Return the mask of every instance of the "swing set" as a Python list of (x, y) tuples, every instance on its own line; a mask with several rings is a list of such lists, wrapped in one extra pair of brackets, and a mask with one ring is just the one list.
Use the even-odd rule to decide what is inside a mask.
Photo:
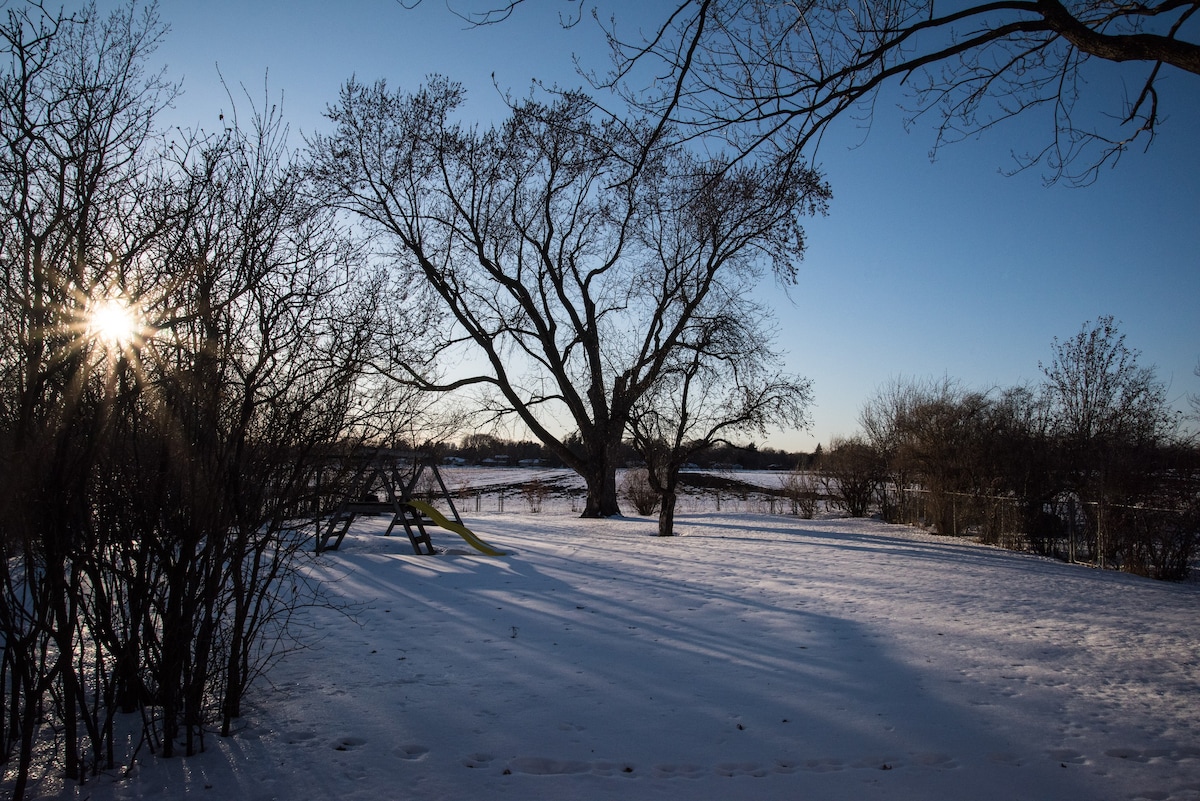
[[(319, 525), (316, 541), (316, 553), (338, 549), (350, 527), (360, 515), (391, 516), (384, 536), (390, 536), (398, 524), (402, 525), (417, 555), (433, 555), (438, 553), (431, 541), (428, 528), (439, 527), (457, 534), (474, 549), (489, 556), (502, 556), (506, 553), (487, 544), (466, 527), (432, 456), (379, 448), (368, 456), (358, 458), (359, 464), (353, 477), (347, 484), (336, 509), (327, 522)], [(427, 473), (440, 491), (440, 498), (449, 510), (449, 517), (428, 502), (414, 497), (420, 481)]]

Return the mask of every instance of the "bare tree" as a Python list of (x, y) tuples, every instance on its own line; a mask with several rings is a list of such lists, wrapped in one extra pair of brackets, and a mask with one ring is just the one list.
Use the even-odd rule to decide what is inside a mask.
[(1112, 316), (1101, 316), (1094, 323), (1084, 324), (1076, 335), (1065, 341), (1054, 340), (1052, 361), (1047, 365), (1040, 364), (1054, 402), (1057, 429), (1061, 436), (1083, 448), (1091, 444), (1107, 445), (1121, 442), (1132, 443), (1161, 441), (1174, 423), (1165, 401), (1165, 387), (1154, 378), (1154, 369), (1138, 365), (1139, 352), (1126, 347), (1125, 338)]
[(981, 452), (978, 456), (981, 473), (989, 478), (990, 489), (1000, 503), (1010, 499), (1018, 507), (1020, 530), (1032, 550), (1049, 555), (1059, 553), (1062, 546), (1068, 545), (1061, 555), (1068, 556), (1069, 546), (1062, 536), (1064, 528), (1062, 520), (1052, 512), (1066, 487), (1060, 449), (1054, 435), (1050, 396), (1043, 386), (1020, 385), (1001, 390), (992, 397), (987, 413), (988, 418), (980, 442)]
[[(1023, 166), (1044, 161), (1050, 178), (1089, 183), (1103, 164), (1113, 161), (1140, 135), (1150, 140), (1163, 117), (1159, 102), (1165, 74), (1177, 70), (1200, 76), (1200, 53), (1193, 16), (1200, 5), (1192, 0), (1130, 5), (1108, 0), (1067, 5), (1055, 0), (1002, 0), (946, 9), (930, 0), (818, 2), (802, 6), (748, 0), (732, 3), (697, 0), (679, 3), (663, 27), (647, 41), (621, 42), (611, 36), (620, 75), (642, 58), (663, 59), (678, 80), (659, 100), (677, 107), (676, 115), (705, 131), (731, 133), (743, 151), (768, 143), (787, 150), (801, 150), (817, 140), (832, 120), (848, 113), (867, 114), (879, 88), (888, 83), (905, 84), (915, 93), (914, 116), (930, 113), (940, 117), (936, 146), (963, 138), (1043, 107), (1050, 116), (1049, 143), (1018, 159)], [(1122, 63), (1135, 89), (1130, 97), (1100, 97), (1098, 87), (1086, 85), (1090, 59)]]
[[(119, 759), (113, 722), (117, 710), (145, 710), (146, 738), (166, 755), (203, 748), (204, 732), (235, 717), (251, 680), (273, 658), (288, 613), (305, 595), (293, 595), (298, 539), (283, 525), (307, 491), (308, 466), (348, 440), (378, 429), (386, 414), (363, 389), (381, 328), (377, 315), (384, 279), (360, 268), (363, 260), (328, 207), (306, 201), (286, 145), (286, 130), (274, 109), (213, 135), (155, 132), (154, 117), (175, 94), (172, 86), (143, 66), (163, 31), (152, 6), (140, 11), (132, 2), (103, 17), (91, 5), (72, 18), (31, 3), (8, 8), (0, 37), (0, 298), (0, 639), (0, 746), (18, 799), (39, 768), (81, 781)], [(55, 738), (43, 765), (32, 762), (39, 737)]]
[(812, 471), (798, 465), (780, 480), (782, 494), (790, 501), (791, 509), (791, 514), (808, 519), (814, 518), (820, 498), (818, 482)]
[[(287, 131), (276, 110), (267, 110), (242, 123), (234, 116), (228, 129), (182, 153), (171, 169), (185, 189), (186, 213), (166, 230), (155, 247), (121, 254), (124, 286), (136, 297), (148, 334), (124, 355), (139, 376), (132, 390), (133, 415), (114, 446), (113, 483), (103, 488), (139, 513), (112, 526), (136, 540), (156, 569), (145, 588), (155, 626), (138, 632), (151, 691), (162, 712), (163, 753), (173, 756), (178, 735), (187, 754), (199, 749), (203, 728), (215, 717), (226, 734), (251, 680), (264, 665), (263, 632), (276, 631), (291, 607), (280, 588), (292, 580), (300, 538), (282, 533), (288, 518), (299, 513), (312, 469), (334, 444), (344, 446), (377, 429), (387, 411), (375, 408), (363, 382), (380, 328), (375, 310), (382, 305), (384, 278), (360, 267), (364, 260), (327, 209), (306, 199), (299, 169), (288, 162)], [(221, 701), (215, 713), (208, 707), (214, 697)]]
[[(718, 135), (729, 139), (742, 154), (766, 146), (788, 152), (802, 152), (819, 140), (830, 122), (844, 115), (866, 118), (881, 87), (902, 84), (913, 95), (912, 117), (930, 114), (939, 118), (935, 148), (1043, 109), (1047, 116), (1048, 143), (1016, 156), (1021, 167), (1043, 162), (1050, 180), (1093, 182), (1101, 165), (1114, 162), (1139, 137), (1149, 142), (1165, 118), (1171, 73), (1200, 74), (1196, 0), (1167, 0), (1133, 4), (1109, 0), (1064, 3), (1059, 0), (998, 0), (946, 6), (930, 0), (817, 0), (807, 3), (781, 3), (768, 0), (680, 0), (665, 7), (657, 29), (622, 27), (623, 15), (603, 16), (615, 67), (595, 82), (621, 88), (633, 102), (670, 116), (697, 136)], [(1093, 60), (1119, 64), (1129, 94), (1103, 95), (1102, 81), (1089, 81)], [(478, 25), (505, 20), (523, 0), (515, 0), (488, 13), (466, 17)]]
[(868, 444), (880, 455), (888, 469), (887, 478), (880, 488), (880, 505), (883, 519), (889, 522), (910, 522), (914, 520), (912, 485), (915, 480), (909, 464), (899, 456), (905, 440), (900, 423), (919, 402), (924, 392), (920, 381), (897, 377), (881, 387), (864, 405), (859, 416), (859, 421)]
[(94, 367), (102, 357), (87, 326), (95, 307), (108, 292), (106, 246), (116, 237), (145, 242), (154, 227), (137, 224), (145, 208), (143, 158), (151, 146), (151, 119), (175, 91), (157, 75), (146, 75), (141, 66), (163, 33), (152, 9), (139, 19), (127, 8), (101, 19), (92, 6), (71, 17), (31, 3), (6, 7), (0, 33), (0, 223), (0, 387), (0, 469), (5, 490), (0, 501), (0, 626), (3, 635), (4, 721), (0, 735), (4, 760), (16, 753), (14, 797), (24, 794), (43, 711), (62, 729), (62, 770), (68, 778), (79, 778), (84, 770), (81, 725), (93, 744), (101, 740), (86, 709), (91, 700), (76, 657), (82, 639), (79, 612), (83, 571), (78, 547), (88, 539), (94, 474), (110, 413), (105, 383)]
[(1156, 493), (1161, 478), (1158, 474), (1161, 452), (1175, 430), (1177, 419), (1167, 406), (1165, 386), (1155, 379), (1154, 369), (1138, 365), (1138, 351), (1130, 349), (1112, 316), (1102, 316), (1065, 341), (1054, 340), (1052, 362), (1041, 367), (1046, 377), (1046, 390), (1050, 397), (1053, 431), (1061, 449), (1066, 485), (1083, 500), (1093, 550), (1102, 562), (1116, 558), (1121, 544), (1119, 522), (1113, 515), (1113, 506), (1138, 504)]
[[(558, 459), (584, 477), (588, 488), (584, 517), (618, 514), (616, 471), (617, 453), (633, 408), (661, 375), (708, 296), (761, 263), (786, 282), (792, 281), (804, 243), (798, 217), (823, 208), (829, 193), (816, 174), (791, 161), (770, 167), (731, 167), (725, 160), (701, 160), (669, 142), (661, 123), (604, 116), (586, 95), (566, 92), (547, 105), (531, 100), (518, 103), (503, 126), (488, 130), (465, 127), (454, 120), (465, 98), (461, 86), (436, 78), (416, 93), (392, 92), (381, 82), (369, 87), (350, 80), (329, 115), (335, 131), (310, 141), (313, 174), (324, 195), (358, 216), (388, 245), (399, 263), (431, 288), (454, 320), (439, 350), (471, 353), (485, 368), (453, 381), (435, 381), (402, 365), (392, 374), (425, 389), (481, 388), (495, 416), (515, 415)], [(577, 448), (556, 433), (565, 422), (575, 429)]]
[(658, 536), (672, 536), (680, 469), (696, 454), (719, 444), (732, 444), (732, 437), (767, 433), (772, 425), (805, 428), (811, 396), (810, 382), (772, 369), (778, 360), (764, 326), (766, 311), (747, 301), (743, 292), (717, 297), (713, 314), (695, 318), (649, 391), (636, 402), (628, 424), (634, 445), (647, 465), (647, 482), (660, 498)]

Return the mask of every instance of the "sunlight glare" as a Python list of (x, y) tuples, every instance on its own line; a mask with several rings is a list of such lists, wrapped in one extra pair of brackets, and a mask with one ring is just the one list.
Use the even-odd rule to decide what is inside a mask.
[(103, 300), (93, 307), (89, 314), (88, 333), (110, 348), (127, 348), (131, 346), (140, 333), (141, 327), (136, 309), (121, 298), (111, 297)]

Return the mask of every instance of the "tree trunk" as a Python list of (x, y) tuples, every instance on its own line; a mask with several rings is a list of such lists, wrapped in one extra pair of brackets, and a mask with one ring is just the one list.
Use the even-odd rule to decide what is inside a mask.
[(663, 537), (674, 536), (673, 526), (677, 499), (677, 494), (672, 486), (672, 488), (663, 492), (660, 499), (660, 508), (658, 522), (658, 536)]
[(587, 492), (585, 506), (581, 518), (599, 518), (617, 516), (621, 514), (617, 498), (616, 468), (619, 451), (619, 437), (605, 437), (596, 432), (591, 432), (590, 442), (585, 441), (585, 457), (573, 466), (585, 481)]
[(587, 471), (582, 474), (587, 486), (586, 503), (581, 518), (599, 518), (617, 516), (621, 514), (617, 498), (616, 466), (613, 457), (609, 455), (598, 463), (589, 464)]

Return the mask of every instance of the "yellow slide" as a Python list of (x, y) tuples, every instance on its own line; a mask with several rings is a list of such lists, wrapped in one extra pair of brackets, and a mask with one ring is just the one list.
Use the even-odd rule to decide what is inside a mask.
[(450, 520), (428, 503), (417, 500), (408, 500), (407, 504), (427, 517), (440, 527), (456, 533), (475, 549), (489, 556), (503, 556), (507, 553), (498, 550), (485, 543), (466, 527)]

